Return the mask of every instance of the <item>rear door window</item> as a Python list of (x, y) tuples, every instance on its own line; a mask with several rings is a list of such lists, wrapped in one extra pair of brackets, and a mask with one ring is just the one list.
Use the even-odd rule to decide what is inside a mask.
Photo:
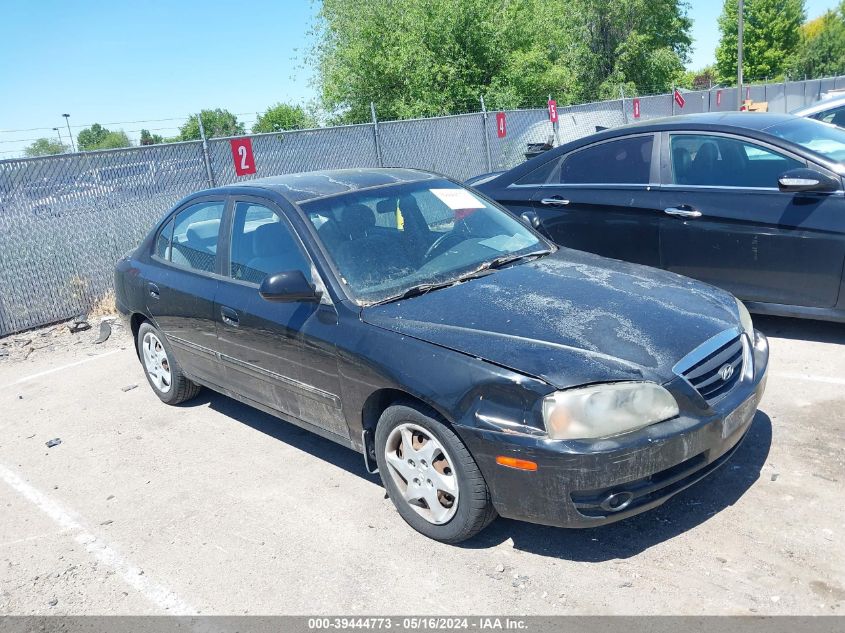
[(654, 134), (646, 134), (601, 142), (572, 152), (560, 158), (546, 163), (517, 181), (517, 185), (544, 184), (586, 185), (603, 184), (625, 185), (623, 184), (646, 185), (650, 182), (652, 155), (654, 143)]
[(179, 212), (172, 221), (173, 227), (172, 236), (169, 251), (166, 247), (162, 258), (180, 266), (203, 272), (214, 272), (220, 227), (225, 204), (222, 200), (200, 202), (190, 206)]

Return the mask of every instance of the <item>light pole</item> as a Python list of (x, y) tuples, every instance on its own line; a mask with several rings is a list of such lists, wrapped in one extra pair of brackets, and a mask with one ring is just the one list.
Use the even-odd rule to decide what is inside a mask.
[(61, 128), (55, 127), (51, 128), (55, 131), (56, 131), (60, 145), (63, 145), (60, 129)]
[(738, 53), (737, 76), (738, 98), (738, 109), (742, 109), (743, 99), (743, 43), (744, 21), (744, 0), (738, 0)]
[(67, 127), (71, 145), (72, 151), (76, 151), (70, 126), (69, 125), (69, 114), (62, 114), (62, 115), (66, 120)]

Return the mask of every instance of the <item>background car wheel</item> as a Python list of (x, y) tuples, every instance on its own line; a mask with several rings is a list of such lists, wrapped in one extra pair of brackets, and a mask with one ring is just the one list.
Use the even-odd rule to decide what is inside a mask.
[(194, 398), (202, 388), (185, 377), (165, 337), (149, 322), (145, 322), (140, 326), (137, 336), (137, 347), (140, 359), (147, 378), (155, 393), (163, 402), (173, 405), (181, 403)]
[(378, 423), (375, 434), (376, 456), (382, 481), (390, 497), (400, 514), (413, 528), (432, 539), (448, 543), (457, 543), (475, 535), (490, 523), (496, 516), (487, 486), (477, 465), (465, 446), (453, 431), (430, 415), (411, 405), (394, 405), (385, 410)]

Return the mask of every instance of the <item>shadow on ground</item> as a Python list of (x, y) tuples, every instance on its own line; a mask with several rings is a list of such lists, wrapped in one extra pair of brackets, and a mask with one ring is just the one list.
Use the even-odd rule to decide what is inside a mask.
[(366, 472), (361, 454), (276, 417), (206, 388), (198, 397), (181, 405), (185, 407), (206, 406), (254, 429), (318, 458), (331, 463), (351, 474), (358, 476), (381, 486), (381, 482), (378, 475), (371, 475)]
[[(576, 561), (596, 562), (630, 557), (693, 528), (736, 502), (759, 477), (768, 455), (772, 436), (771, 422), (766, 414), (758, 411), (746, 438), (731, 460), (707, 478), (675, 496), (660, 508), (608, 526), (581, 530), (553, 528), (500, 518), (476, 537), (459, 546), (469, 548), (489, 548), (511, 538), (515, 548), (541, 555)], [(183, 406), (209, 406), (215, 410), (274, 438), (375, 484), (372, 494), (382, 494), (379, 476), (366, 473), (360, 454), (232, 399), (205, 389), (199, 397)], [(409, 538), (416, 538), (409, 532)]]
[(768, 337), (772, 337), (838, 344), (845, 344), (845, 324), (807, 319), (799, 319), (759, 315), (752, 315), (755, 328), (761, 331)]

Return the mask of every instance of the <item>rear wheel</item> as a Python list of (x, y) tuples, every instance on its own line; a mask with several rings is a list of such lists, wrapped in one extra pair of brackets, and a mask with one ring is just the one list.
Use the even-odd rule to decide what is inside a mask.
[(150, 322), (145, 322), (140, 326), (137, 336), (137, 348), (147, 379), (157, 396), (165, 403), (175, 405), (191, 399), (199, 393), (202, 388), (185, 377), (171, 349), (164, 336)]
[(474, 460), (462, 442), (452, 430), (429, 414), (413, 406), (396, 404), (385, 410), (380, 419), (375, 433), (376, 455), (383, 484), (401, 516), (416, 530), (433, 539), (448, 543), (456, 543), (472, 537), (489, 524), (496, 516), (487, 486)]

